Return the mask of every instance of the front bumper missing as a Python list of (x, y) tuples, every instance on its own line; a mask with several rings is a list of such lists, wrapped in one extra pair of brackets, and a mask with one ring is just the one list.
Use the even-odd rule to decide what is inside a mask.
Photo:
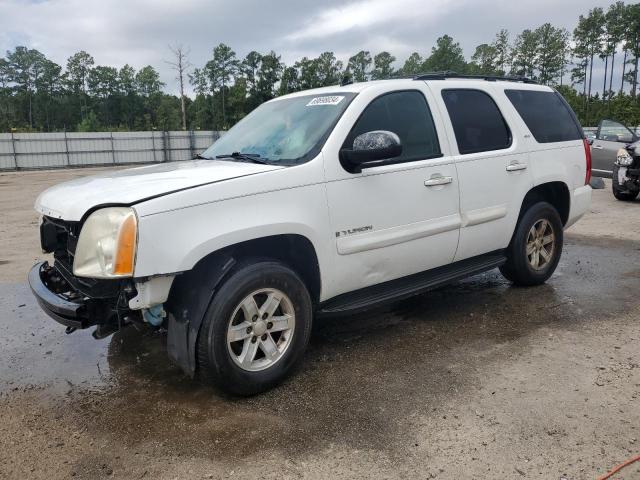
[[(104, 298), (89, 296), (81, 292), (76, 288), (65, 277), (64, 270), (59, 270), (56, 265), (50, 266), (48, 262), (42, 262), (35, 265), (28, 274), (28, 283), (38, 303), (45, 313), (56, 321), (72, 330), (79, 329), (85, 329), (95, 325), (102, 327), (108, 326), (116, 329), (122, 324), (118, 320), (118, 293), (113, 297)], [(96, 290), (102, 292), (101, 288)]]
[(48, 285), (51, 282), (55, 280), (59, 282), (60, 278), (55, 278), (56, 273), (54, 268), (49, 265), (48, 262), (41, 262), (33, 266), (28, 275), (28, 283), (38, 303), (45, 313), (55, 320), (63, 325), (76, 329), (82, 329), (87, 328), (93, 324), (90, 320), (87, 310), (87, 303), (85, 298), (80, 298), (71, 300), (68, 296), (52, 291)]

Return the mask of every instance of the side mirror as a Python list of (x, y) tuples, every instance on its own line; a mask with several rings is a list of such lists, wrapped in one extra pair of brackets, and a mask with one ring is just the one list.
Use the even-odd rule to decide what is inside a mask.
[(587, 141), (589, 145), (593, 145), (594, 141), (594, 138), (588, 138)]
[(351, 172), (358, 173), (364, 168), (385, 164), (382, 162), (376, 163), (380, 161), (392, 159), (402, 154), (402, 147), (400, 139), (397, 134), (389, 131), (379, 130), (364, 133), (357, 136), (354, 140), (352, 149), (342, 149), (340, 152), (340, 159), (352, 167)]

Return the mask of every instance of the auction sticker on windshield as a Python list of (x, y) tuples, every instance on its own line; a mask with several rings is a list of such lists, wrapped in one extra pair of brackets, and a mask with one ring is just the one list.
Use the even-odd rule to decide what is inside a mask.
[(329, 105), (337, 105), (346, 97), (342, 96), (325, 96), (321, 97), (317, 97), (312, 99), (306, 106)]

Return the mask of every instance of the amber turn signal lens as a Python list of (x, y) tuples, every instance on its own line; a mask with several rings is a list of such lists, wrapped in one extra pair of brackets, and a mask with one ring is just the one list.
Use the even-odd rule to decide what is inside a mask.
[(137, 223), (135, 214), (131, 213), (124, 221), (121, 226), (118, 235), (116, 254), (113, 271), (113, 275), (132, 275), (135, 257), (137, 230)]

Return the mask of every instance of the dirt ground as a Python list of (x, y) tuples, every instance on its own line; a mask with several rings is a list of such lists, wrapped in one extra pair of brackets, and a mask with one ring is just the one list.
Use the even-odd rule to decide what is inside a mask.
[[(96, 342), (86, 330), (69, 335), (40, 311), (24, 280), (28, 269), (40, 256), (36, 214), (31, 210), (36, 195), (48, 185), (96, 170), (0, 173), (0, 428), (0, 479), (117, 478), (130, 479), (283, 478), (593, 479), (640, 451), (640, 201), (625, 204), (614, 200), (609, 188), (595, 191), (591, 212), (565, 235), (565, 251), (557, 272), (546, 285), (527, 289), (511, 287), (497, 272), (489, 272), (448, 287), (365, 314), (316, 322), (308, 354), (299, 373), (279, 388), (251, 399), (231, 399), (187, 379), (167, 360), (162, 333), (130, 329)], [(640, 479), (640, 463), (624, 469), (614, 479)]]

